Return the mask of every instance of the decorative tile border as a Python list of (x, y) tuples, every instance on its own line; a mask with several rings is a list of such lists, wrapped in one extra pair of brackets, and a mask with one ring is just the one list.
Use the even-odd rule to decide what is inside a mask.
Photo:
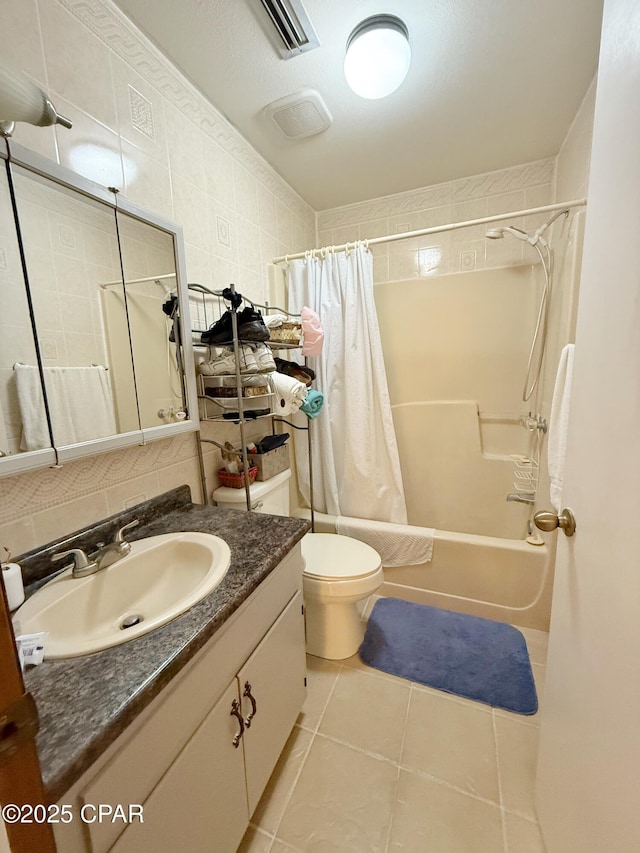
[(553, 182), (556, 158), (552, 158), (444, 183), (406, 192), (383, 197), (374, 200), (318, 212), (318, 230), (324, 230), (412, 213), (427, 209), (518, 190), (526, 189)]
[(111, 486), (128, 481), (173, 464), (195, 458), (196, 452), (196, 433), (188, 433), (169, 439), (158, 441), (142, 446), (135, 446), (68, 463), (59, 469), (40, 469), (0, 480), (0, 526), (37, 512), (83, 496), (100, 492)]
[(165, 55), (148, 40), (110, 0), (57, 0), (60, 4), (138, 73), (179, 109), (205, 133), (241, 163), (300, 219), (315, 215), (313, 209), (297, 194), (198, 90), (184, 78)]

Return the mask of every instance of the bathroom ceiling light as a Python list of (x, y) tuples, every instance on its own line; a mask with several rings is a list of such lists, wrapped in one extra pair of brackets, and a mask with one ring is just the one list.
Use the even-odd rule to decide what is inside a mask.
[(406, 77), (410, 65), (411, 53), (406, 25), (397, 17), (390, 15), (376, 15), (362, 21), (353, 31), (349, 37), (344, 65), (345, 76), (350, 87), (356, 94), (368, 99), (377, 99), (387, 96), (397, 89)]

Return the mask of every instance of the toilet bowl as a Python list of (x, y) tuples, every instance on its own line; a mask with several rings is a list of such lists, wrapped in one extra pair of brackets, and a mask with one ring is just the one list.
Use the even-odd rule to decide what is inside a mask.
[[(307, 650), (312, 655), (331, 660), (347, 659), (356, 653), (364, 637), (364, 625), (358, 605), (376, 591), (384, 580), (380, 555), (369, 545), (349, 537), (331, 533), (307, 533), (302, 540), (302, 552), (305, 563), (303, 578), (303, 595), (305, 603)], [(287, 470), (266, 481), (250, 485), (252, 506), (258, 512), (282, 515), (289, 515), (289, 480), (291, 472)], [(214, 491), (212, 497), (218, 506), (236, 509), (246, 509), (245, 491), (221, 486)]]
[(329, 533), (308, 533), (302, 539), (302, 552), (305, 562), (305, 569), (303, 577), (303, 594), (305, 603), (307, 650), (310, 654), (323, 658), (335, 660), (351, 657), (356, 653), (364, 637), (364, 625), (357, 605), (376, 591), (384, 581), (380, 555), (368, 545), (350, 537)]

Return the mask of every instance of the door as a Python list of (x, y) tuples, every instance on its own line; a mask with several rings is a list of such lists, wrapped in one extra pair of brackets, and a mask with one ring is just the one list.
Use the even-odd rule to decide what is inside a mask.
[(640, 814), (638, 788), (640, 762), (640, 252), (640, 5), (636, 0), (605, 0), (578, 322), (563, 504), (574, 511), (578, 528), (573, 538), (559, 535), (536, 791), (538, 815), (548, 853), (636, 853), (640, 848)]
[[(14, 804), (22, 809), (26, 805), (47, 804), (34, 741), (30, 735), (26, 720), (15, 722), (10, 712), (9, 719), (3, 719), (9, 708), (19, 708), (21, 703), (26, 716), (30, 714), (29, 704), (25, 699), (25, 688), (16, 653), (13, 634), (4, 590), (0, 583), (0, 740), (3, 748), (0, 757), (0, 802), (3, 806)], [(7, 839), (12, 853), (31, 853), (36, 850), (40, 853), (55, 853), (55, 845), (51, 828), (47, 823), (28, 822), (24, 820), (5, 824), (0, 835), (0, 849), (6, 849)], [(16, 744), (15, 750), (9, 739), (16, 727), (21, 728), (25, 724), (26, 739)], [(9, 746), (9, 751), (5, 754), (4, 746)], [(21, 814), (28, 817), (24, 809)]]

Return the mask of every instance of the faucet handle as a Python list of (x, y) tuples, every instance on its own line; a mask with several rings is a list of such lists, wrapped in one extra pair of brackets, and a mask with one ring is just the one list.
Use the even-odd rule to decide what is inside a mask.
[(119, 543), (125, 542), (124, 536), (124, 532), (135, 527), (139, 525), (139, 521), (140, 520), (136, 519), (131, 522), (125, 525), (117, 531), (115, 535), (114, 542)]
[(72, 557), (73, 562), (69, 565), (73, 567), (73, 577), (82, 577), (86, 575), (91, 574), (96, 571), (98, 567), (96, 562), (90, 559), (82, 549), (71, 549), (66, 551), (56, 554), (51, 557), (52, 561), (60, 561), (68, 557)]

